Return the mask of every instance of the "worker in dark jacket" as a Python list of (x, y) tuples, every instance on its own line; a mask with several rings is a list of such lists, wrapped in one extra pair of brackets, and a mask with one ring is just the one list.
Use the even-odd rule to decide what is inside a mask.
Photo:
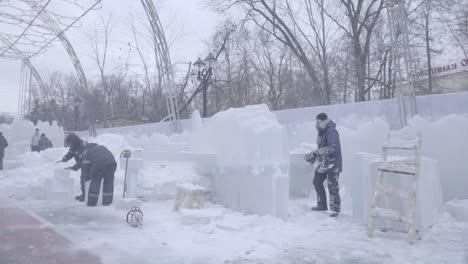
[(103, 197), (102, 201), (103, 205), (109, 205), (113, 202), (114, 182), (114, 175), (116, 170), (117, 164), (113, 155), (106, 147), (92, 143), (85, 144), (85, 149), (83, 153), (82, 166), (82, 172), (85, 177), (91, 180), (89, 189), (87, 206), (96, 206), (97, 204), (100, 190), (101, 182), (103, 182)]
[[(71, 167), (67, 168), (77, 172), (81, 167), (81, 163), (85, 145), (86, 145), (86, 142), (82, 140), (75, 134), (71, 133), (66, 137), (65, 142), (65, 146), (70, 148), (67, 154), (58, 162), (66, 162), (73, 158), (74, 158), (76, 163)], [(81, 191), (81, 195), (76, 196), (75, 199), (81, 202), (85, 201), (85, 183), (88, 179), (84, 178), (83, 172), (81, 172), (80, 181)]]
[(3, 135), (1, 131), (0, 134), (0, 170), (3, 170), (3, 160), (4, 156), (5, 148), (8, 147), (8, 143), (4, 136)]
[(42, 151), (49, 148), (52, 148), (53, 146), (52, 142), (48, 139), (44, 133), (42, 133), (38, 144), (39, 151)]
[(333, 213), (329, 216), (333, 217), (337, 217), (341, 209), (341, 202), (339, 192), (339, 186), (338, 181), (339, 175), (342, 171), (342, 159), (340, 139), (338, 131), (336, 129), (336, 125), (333, 121), (329, 120), (327, 115), (324, 113), (320, 113), (316, 119), (316, 127), (318, 131), (317, 145), (318, 149), (310, 153), (305, 156), (306, 161), (313, 163), (318, 162), (319, 164), (315, 172), (313, 182), (317, 195), (317, 206), (312, 208), (313, 211), (328, 211), (325, 188), (324, 190), (323, 182), (327, 179), (330, 198), (330, 208)]

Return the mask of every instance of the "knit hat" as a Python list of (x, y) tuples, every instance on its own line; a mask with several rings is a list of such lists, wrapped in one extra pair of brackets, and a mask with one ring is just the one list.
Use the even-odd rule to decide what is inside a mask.
[(325, 113), (321, 113), (317, 115), (316, 119), (319, 120), (324, 121), (328, 119), (328, 117)]
[(72, 133), (68, 135), (67, 136), (65, 140), (65, 146), (67, 147), (78, 148), (82, 143), (82, 141), (76, 134)]

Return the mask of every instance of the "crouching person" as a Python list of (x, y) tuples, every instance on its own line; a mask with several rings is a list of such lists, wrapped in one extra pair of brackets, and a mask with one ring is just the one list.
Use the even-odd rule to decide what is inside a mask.
[(42, 133), (38, 144), (39, 151), (43, 151), (49, 148), (53, 148), (53, 145), (51, 141), (47, 137), (44, 133)]
[(340, 139), (338, 131), (336, 129), (336, 125), (333, 121), (329, 120), (325, 113), (320, 113), (316, 119), (316, 127), (318, 131), (317, 145), (318, 149), (306, 155), (305, 160), (312, 163), (318, 162), (320, 164), (317, 167), (313, 181), (314, 186), (317, 194), (317, 206), (312, 208), (313, 211), (328, 211), (326, 193), (323, 184), (325, 180), (327, 180), (330, 197), (330, 208), (333, 213), (329, 216), (333, 217), (337, 217), (341, 209), (341, 202), (339, 192), (339, 186), (338, 181), (339, 175), (342, 170), (342, 159)]
[(102, 201), (103, 205), (112, 205), (114, 188), (114, 175), (116, 170), (117, 164), (113, 155), (106, 147), (92, 143), (85, 143), (81, 166), (83, 178), (91, 180), (88, 192), (88, 197), (87, 206), (97, 206), (101, 183), (103, 184), (103, 197)]

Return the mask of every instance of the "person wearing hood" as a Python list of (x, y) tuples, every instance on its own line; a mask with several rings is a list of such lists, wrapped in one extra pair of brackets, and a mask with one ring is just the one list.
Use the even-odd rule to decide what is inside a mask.
[(42, 151), (49, 148), (52, 148), (53, 146), (52, 142), (48, 139), (44, 133), (42, 133), (38, 144), (39, 150), (40, 151)]
[(317, 195), (317, 206), (312, 208), (313, 211), (328, 211), (326, 193), (323, 184), (325, 180), (327, 180), (330, 197), (330, 208), (333, 213), (329, 216), (333, 217), (337, 217), (341, 210), (341, 202), (339, 192), (339, 186), (338, 181), (339, 175), (342, 171), (342, 157), (340, 139), (339, 134), (336, 128), (336, 124), (327, 118), (329, 117), (324, 113), (320, 113), (316, 118), (316, 127), (318, 132), (317, 143), (318, 149), (306, 155), (305, 160), (311, 163), (318, 163), (313, 182)]
[(81, 168), (81, 183), (82, 195), (75, 198), (81, 201), (84, 201), (85, 190), (84, 183), (89, 180), (91, 181), (88, 193), (88, 197), (87, 206), (96, 206), (100, 192), (101, 182), (103, 185), (103, 197), (102, 201), (103, 205), (112, 205), (114, 188), (114, 175), (116, 170), (117, 164), (113, 155), (106, 147), (93, 143), (89, 143), (82, 140), (75, 134), (71, 134), (66, 137), (66, 142), (70, 147), (69, 153), (63, 157), (61, 161), (65, 162), (74, 156), (78, 163), (69, 169), (76, 170)]
[(3, 135), (1, 131), (0, 134), (0, 170), (3, 170), (3, 160), (4, 156), (5, 148), (8, 147), (8, 143), (4, 136)]
[[(59, 162), (67, 162), (74, 157), (75, 163), (73, 166), (66, 168), (74, 171), (78, 171), (81, 167), (81, 163), (84, 149), (86, 142), (82, 140), (75, 134), (71, 132), (65, 139), (65, 147), (69, 147), (69, 150), (63, 157)], [(85, 201), (85, 182), (88, 180), (84, 178), (83, 173), (81, 173), (80, 179), (81, 195), (76, 196), (75, 199), (81, 202)]]
[(31, 151), (35, 152), (39, 152), (40, 151), (39, 144), (40, 137), (39, 130), (40, 129), (36, 128), (31, 140), (31, 146), (30, 144), (31, 150)]

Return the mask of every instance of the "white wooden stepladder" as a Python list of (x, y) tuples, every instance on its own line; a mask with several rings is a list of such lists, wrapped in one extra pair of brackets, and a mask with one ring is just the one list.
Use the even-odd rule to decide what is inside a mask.
[[(370, 212), (370, 218), (368, 226), (368, 236), (372, 238), (375, 227), (375, 222), (377, 217), (388, 219), (409, 224), (409, 230), (408, 239), (411, 244), (416, 240), (416, 221), (417, 199), (417, 195), (421, 162), (420, 154), (421, 148), (421, 135), (419, 132), (416, 139), (403, 139), (391, 138), (389, 132), (386, 142), (383, 146), (382, 161), (378, 169), (378, 176), (372, 204)], [(406, 189), (389, 186), (384, 184), (384, 177), (385, 173), (408, 175), (413, 178), (412, 189)], [(392, 196), (411, 201), (411, 208), (409, 212), (406, 211), (379, 207), (380, 199), (383, 196)], [(414, 151), (414, 157), (408, 159), (393, 161), (388, 160), (388, 151)]]

